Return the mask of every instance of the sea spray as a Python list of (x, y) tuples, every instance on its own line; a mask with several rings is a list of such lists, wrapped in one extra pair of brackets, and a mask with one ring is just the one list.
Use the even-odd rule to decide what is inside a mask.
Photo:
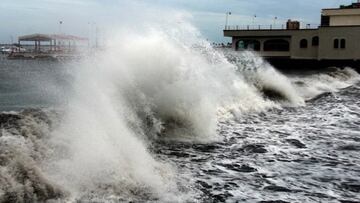
[(199, 39), (199, 46), (194, 48), (174, 40), (165, 33), (161, 32), (151, 32), (144, 37), (134, 34), (127, 36), (122, 35), (118, 37), (118, 44), (123, 46), (112, 47), (100, 58), (103, 67), (108, 67), (117, 73), (112, 73), (110, 77), (117, 83), (118, 89), (121, 90), (127, 103), (138, 108), (134, 112), (152, 112), (148, 117), (140, 116), (142, 120), (152, 117), (162, 124), (162, 131), (183, 129), (178, 133), (173, 131), (165, 134), (172, 136), (188, 137), (194, 140), (211, 140), (216, 139), (217, 113), (218, 109), (238, 104), (238, 109), (245, 110), (261, 110), (273, 105), (272, 101), (264, 100), (259, 91), (244, 80), (242, 75), (237, 73), (234, 65), (228, 62), (224, 56)]
[(249, 84), (257, 88), (257, 90), (261, 92), (266, 99), (275, 100), (283, 105), (298, 106), (305, 106), (305, 100), (299, 94), (290, 80), (284, 75), (278, 71), (273, 67), (264, 59), (255, 52), (248, 51), (242, 52), (236, 52), (227, 50), (224, 53), (228, 60), (236, 66), (238, 74), (241, 74)]
[(0, 114), (0, 198), (0, 202), (42, 202), (51, 199), (63, 198), (67, 196), (66, 192), (62, 190), (61, 186), (52, 181), (45, 175), (40, 163), (47, 161), (46, 157), (51, 153), (46, 142), (49, 136), (58, 123), (59, 114), (55, 111), (32, 109), (28, 109), (20, 112), (4, 112)]
[[(302, 86), (310, 87), (316, 79), (296, 77), (286, 77), (252, 52), (239, 53), (232, 51), (214, 49), (189, 26), (184, 23), (181, 31), (171, 30), (160, 31), (153, 28), (143, 33), (129, 32), (115, 34), (110, 43), (92, 57), (66, 64), (71, 73), (72, 89), (69, 89), (69, 97), (61, 114), (49, 119), (45, 116), (30, 122), (36, 124), (19, 126), (15, 123), (13, 127), (17, 130), (5, 129), (0, 141), (2, 148), (18, 156), (8, 156), (0, 174), (2, 186), (0, 196), (4, 199), (16, 200), (31, 199), (35, 201), (58, 198), (76, 201), (139, 201), (143, 200), (166, 201), (186, 201), (196, 196), (186, 180), (192, 177), (177, 176), (177, 169), (171, 164), (151, 153), (154, 142), (165, 140), (174, 142), (185, 141), (192, 143), (209, 143), (222, 140), (218, 127), (220, 120), (227, 120), (229, 115), (241, 120), (241, 115), (284, 106), (303, 106), (306, 97), (302, 95), (308, 90)], [(357, 81), (358, 74), (349, 69), (327, 73), (319, 73), (320, 83), (340, 88)], [(31, 113), (27, 119), (37, 114)], [(9, 153), (1, 150), (2, 155)], [(54, 127), (51, 122), (58, 123)], [(35, 190), (38, 186), (43, 190)], [(26, 130), (16, 131), (26, 127)], [(15, 146), (21, 146), (17, 151)]]
[[(39, 201), (54, 199), (77, 201), (139, 201), (143, 200), (166, 201), (186, 201), (198, 196), (198, 191), (194, 190), (187, 180), (192, 180), (191, 175), (178, 173), (179, 169), (166, 159), (151, 153), (157, 145), (152, 143), (165, 139), (176, 142), (185, 140), (191, 143), (209, 143), (202, 145), (207, 153), (211, 148), (213, 141), (220, 141), (227, 136), (218, 131), (219, 121), (229, 121), (227, 116), (234, 116), (244, 124), (253, 120), (243, 120), (242, 114), (262, 111), (268, 114), (267, 109), (290, 104), (296, 107), (298, 95), (306, 93), (313, 83), (319, 82), (323, 85), (328, 85), (336, 90), (352, 84), (359, 80), (359, 75), (350, 69), (334, 70), (309, 76), (294, 76), (286, 77), (250, 54), (245, 57), (232, 52), (233, 59), (226, 53), (214, 49), (201, 39), (197, 46), (190, 46), (174, 40), (166, 32), (150, 32), (131, 36), (117, 35), (116, 46), (110, 46), (95, 57), (67, 64), (67, 68), (72, 71), (72, 88), (64, 108), (51, 111), (45, 109), (1, 114), (0, 159), (0, 201), (20, 201), (24, 200)], [(275, 90), (283, 96), (282, 101), (274, 100), (265, 95), (262, 87)], [(276, 80), (282, 80), (282, 86), (276, 86)]]
[[(265, 191), (259, 194), (259, 189), (270, 182), (282, 182), (283, 177), (294, 180), (293, 168), (285, 168), (294, 163), (306, 162), (304, 170), (313, 162), (312, 153), (303, 155), (299, 149), (293, 149), (289, 159), (277, 144), (286, 142), (285, 137), (291, 135), (293, 144), (309, 146), (313, 140), (295, 140), (308, 135), (310, 131), (300, 131), (308, 127), (309, 121), (303, 125), (301, 120), (297, 121), (296, 113), (283, 117), (288, 112), (280, 110), (282, 106), (304, 106), (304, 101), (326, 91), (335, 91), (355, 83), (359, 77), (356, 73), (349, 69), (320, 73), (313, 76), (284, 76), (252, 52), (239, 53), (234, 51), (213, 49), (194, 27), (183, 19), (181, 14), (171, 11), (166, 15), (144, 7), (135, 7), (130, 12), (139, 13), (139, 22), (130, 22), (127, 12), (119, 12), (136, 30), (126, 29), (122, 32), (111, 32), (110, 43), (100, 49), (91, 57), (65, 65), (72, 74), (70, 78), (72, 89), (68, 89), (69, 95), (56, 95), (62, 98), (68, 96), (64, 109), (49, 112), (45, 109), (1, 114), (0, 159), (0, 202), (42, 201), (53, 200), (81, 202), (134, 201), (184, 202), (194, 200), (193, 183), (201, 176), (199, 184), (211, 200), (222, 201), (221, 193), (233, 195), (258, 201), (260, 197), (270, 195)], [(319, 113), (310, 111), (304, 118), (318, 115), (315, 119), (326, 122)], [(56, 85), (45, 84), (48, 92), (57, 94)], [(177, 172), (189, 166), (194, 176)], [(169, 147), (156, 145), (164, 140), (174, 144)], [(147, 23), (155, 19), (160, 24), (143, 26), (140, 22)], [(150, 153), (157, 150), (165, 152), (163, 157)], [(334, 161), (313, 167), (317, 170)], [(302, 182), (304, 172), (301, 178), (295, 178), (295, 184)], [(311, 183), (300, 188), (312, 186), (315, 177), (311, 177)], [(292, 119), (296, 119), (292, 123), (295, 127), (285, 125)], [(339, 118), (331, 125), (332, 129), (338, 125)], [(174, 155), (180, 159), (178, 166), (173, 159)], [(280, 152), (281, 156), (274, 154), (267, 157), (267, 153)], [(323, 188), (324, 192), (332, 191), (333, 185), (329, 188)], [(327, 136), (321, 144), (330, 142)], [(323, 149), (332, 149), (331, 143)], [(267, 109), (278, 108), (273, 113)], [(247, 188), (247, 182), (255, 183)], [(222, 184), (230, 180), (232, 184)], [(246, 113), (253, 115), (245, 118)], [(314, 134), (315, 139), (322, 137)], [(109, 23), (115, 18), (109, 18)], [(271, 167), (275, 168), (271, 174)]]
[(53, 134), (51, 142), (57, 150), (54, 154), (53, 161), (47, 170), (51, 178), (69, 191), (74, 199), (95, 200), (112, 200), (139, 198), (160, 199), (168, 201), (175, 196), (167, 197), (176, 192), (176, 187), (170, 167), (157, 161), (150, 155), (144, 142), (127, 123), (127, 118), (131, 116), (128, 111), (123, 110), (127, 104), (122, 103), (123, 99), (114, 94), (113, 80), (106, 77), (106, 69), (84, 62), (83, 68), (79, 68), (75, 76), (74, 95), (69, 104), (63, 123)]
[(175, 40), (167, 33), (152, 30), (147, 33), (126, 35), (120, 34), (112, 39), (112, 44), (93, 58), (88, 58), (78, 63), (74, 63), (74, 83), (71, 97), (61, 126), (54, 131), (50, 142), (55, 151), (46, 167), (47, 174), (75, 199), (99, 199), (103, 197), (119, 199), (131, 199), (138, 200), (142, 198), (167, 201), (181, 198), (180, 193), (188, 197), (188, 190), (179, 191), (178, 186), (182, 182), (173, 175), (177, 172), (170, 165), (154, 159), (148, 150), (149, 144), (155, 139), (168, 139), (185, 140), (193, 142), (209, 142), (220, 139), (217, 134), (218, 110), (230, 107), (239, 111), (264, 109), (273, 105), (272, 101), (263, 98), (256, 88), (248, 85), (241, 75), (236, 73), (235, 66), (227, 61), (225, 57), (214, 50), (206, 43), (200, 41), (203, 45), (197, 48)]
[(344, 88), (354, 85), (360, 81), (360, 75), (356, 71), (349, 67), (343, 69), (333, 68), (329, 68), (324, 70), (320, 72), (315, 72), (309, 76), (309, 75), (296, 74), (287, 76), (293, 83), (299, 95), (300, 95), (306, 100), (308, 100), (318, 96), (324, 93), (331, 92), (336, 92)]

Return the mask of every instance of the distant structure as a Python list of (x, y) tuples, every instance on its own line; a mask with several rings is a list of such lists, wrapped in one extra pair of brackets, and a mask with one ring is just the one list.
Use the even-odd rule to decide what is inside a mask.
[(308, 24), (301, 29), (300, 22), (289, 20), (286, 25), (279, 28), (271, 27), (261, 27), (263, 26), (254, 27), (246, 26), (244, 29), (239, 26), (226, 26), (224, 30), (224, 36), (228, 37), (232, 37), (232, 48), (237, 51), (251, 50), (256, 52), (265, 58), (275, 66), (284, 69), (289, 68), (318, 68), (332, 66), (354, 66), (359, 67), (360, 61), (360, 2), (345, 6), (340, 6), (340, 8), (323, 9), (321, 15), (321, 24), (315, 27)]
[(82, 43), (88, 42), (89, 39), (71, 35), (59, 34), (46, 35), (48, 34), (33, 34), (29, 35), (25, 35), (18, 38), (18, 42), (17, 46), (21, 48), (24, 42), (27, 47), (26, 51), (20, 51), (20, 50), (12, 52), (7, 58), (14, 59), (25, 59), (48, 58), (57, 58), (72, 57), (76, 55), (77, 44)]

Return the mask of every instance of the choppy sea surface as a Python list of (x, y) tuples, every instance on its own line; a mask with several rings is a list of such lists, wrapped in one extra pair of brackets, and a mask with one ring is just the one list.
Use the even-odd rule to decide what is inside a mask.
[[(0, 60), (0, 202), (183, 202), (336, 202), (347, 203), (360, 201), (360, 75), (351, 68), (330, 68), (320, 71), (288, 73), (281, 73), (251, 53), (241, 54), (210, 49), (189, 49), (165, 39), (153, 38), (154, 43), (136, 41), (134, 45), (115, 51), (82, 61), (8, 60), (3, 56)], [(139, 56), (136, 48), (139, 43), (144, 54)]]

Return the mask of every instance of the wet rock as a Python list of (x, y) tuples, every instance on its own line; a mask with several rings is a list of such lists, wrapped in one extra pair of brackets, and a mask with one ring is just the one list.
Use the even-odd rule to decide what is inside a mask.
[(333, 97), (333, 93), (329, 92), (325, 92), (325, 93), (319, 95), (307, 101), (310, 102), (315, 102), (324, 98), (329, 97)]
[(288, 163), (292, 161), (288, 159), (278, 158), (277, 161), (282, 162), (288, 162)]
[(305, 82), (301, 81), (296, 81), (293, 83), (299, 86), (305, 86), (306, 85)]
[(354, 200), (338, 200), (342, 203), (360, 203), (360, 201)]
[(360, 184), (348, 183), (342, 183), (341, 186), (342, 188), (347, 190), (353, 192), (359, 193), (360, 191)]
[(337, 166), (341, 163), (337, 161), (330, 161), (328, 162), (323, 166), (328, 166), (333, 167)]
[(213, 187), (207, 183), (203, 181), (198, 181), (196, 182), (204, 188), (209, 189), (210, 189)]
[(218, 194), (220, 195), (213, 195), (212, 198), (214, 202), (225, 202), (226, 201), (226, 197), (224, 195)]
[(265, 146), (260, 144), (248, 144), (250, 145), (246, 145), (241, 148), (240, 151), (248, 153), (265, 153), (268, 151), (265, 148)]
[(299, 141), (300, 140), (294, 139), (286, 139), (287, 142), (292, 145), (298, 148), (306, 148), (306, 145)]
[(18, 127), (18, 123), (21, 118), (22, 118), (21, 116), (17, 114), (1, 113), (0, 116), (0, 125), (2, 128), (17, 127)]
[(216, 150), (220, 148), (220, 147), (216, 145), (212, 145), (208, 144), (209, 145), (203, 144), (202, 145), (198, 145), (194, 146), (195, 149), (200, 151), (203, 152), (216, 152)]
[(270, 200), (268, 201), (261, 201), (258, 203), (291, 203), (286, 201), (280, 200)]
[[(26, 109), (22, 111), (22, 114), (25, 116), (29, 116), (33, 118), (38, 121), (41, 121), (45, 123), (49, 126), (51, 126), (53, 125), (53, 121), (52, 120), (49, 116), (48, 112), (46, 112), (40, 109), (36, 109), (30, 108), (31, 109)], [(56, 112), (52, 112), (50, 113), (54, 113)]]
[(212, 195), (212, 201), (210, 202), (226, 202), (226, 201), (228, 198), (234, 196), (228, 192), (223, 193), (225, 194), (220, 194)]
[(334, 179), (334, 177), (330, 176), (326, 176), (322, 177), (313, 177), (314, 180), (327, 183), (329, 182), (338, 181), (338, 179)]
[(215, 170), (209, 169), (211, 170), (203, 170), (204, 173), (211, 175), (218, 175), (224, 172), (220, 170)]
[(274, 178), (279, 175), (275, 173), (274, 173), (270, 175), (270, 174), (259, 173), (254, 176), (259, 177), (265, 179), (270, 178)]
[(264, 187), (264, 190), (270, 190), (276, 192), (291, 192), (293, 191), (289, 189), (281, 186), (271, 185), (272, 186), (268, 186)]
[(227, 183), (233, 187), (238, 187), (238, 185), (237, 184), (233, 182), (231, 182)]
[(201, 158), (198, 157), (196, 158), (191, 159), (191, 162), (207, 162), (210, 158), (209, 157)]
[(225, 184), (223, 188), (227, 190), (233, 189), (231, 188), (233, 187), (228, 184)]
[(189, 157), (191, 156), (187, 153), (179, 151), (173, 151), (168, 154), (169, 155), (178, 157), (187, 158), (185, 157)]
[(247, 173), (254, 172), (255, 172), (258, 170), (254, 168), (247, 165), (240, 165), (242, 166), (237, 166), (232, 169), (239, 172)]
[(307, 193), (309, 194), (305, 194), (305, 196), (311, 196), (321, 198), (327, 198), (330, 199), (328, 198), (334, 199), (334, 197), (332, 197), (326, 194), (320, 193)]
[(238, 172), (247, 173), (255, 172), (258, 170), (254, 168), (247, 165), (231, 164), (218, 164), (225, 167), (228, 169)]
[(316, 164), (321, 163), (321, 160), (314, 157), (310, 157), (310, 158), (302, 160), (299, 160), (299, 163), (306, 164)]
[(360, 145), (345, 145), (343, 146), (342, 146), (338, 148), (339, 150), (348, 151), (360, 151)]
[(263, 94), (264, 98), (265, 98), (275, 101), (284, 101), (288, 100), (285, 95), (281, 92), (277, 90), (269, 88), (264, 87), (260, 90)]

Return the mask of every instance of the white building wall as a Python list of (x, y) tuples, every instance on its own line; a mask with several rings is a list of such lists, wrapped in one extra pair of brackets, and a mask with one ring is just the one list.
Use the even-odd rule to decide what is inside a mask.
[(335, 16), (331, 16), (330, 19), (330, 26), (343, 26), (356, 25), (360, 25), (360, 15), (349, 16), (343, 15), (339, 15)]

